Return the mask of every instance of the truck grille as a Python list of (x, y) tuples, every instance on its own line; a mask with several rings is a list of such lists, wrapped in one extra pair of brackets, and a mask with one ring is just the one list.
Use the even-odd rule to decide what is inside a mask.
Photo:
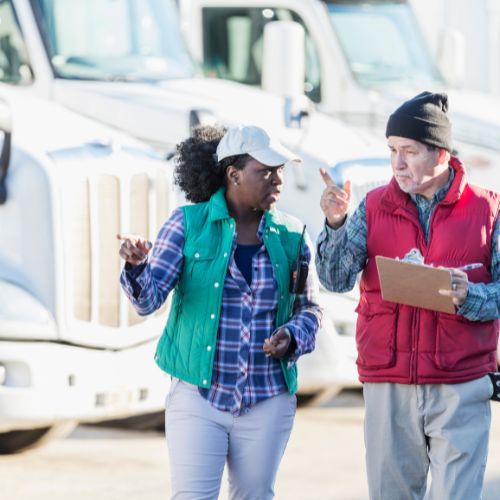
[[(157, 168), (149, 172), (126, 176), (116, 173), (91, 172), (86, 175), (68, 177), (63, 185), (63, 218), (65, 222), (65, 255), (68, 272), (65, 281), (69, 291), (67, 295), (72, 301), (74, 319), (110, 327), (122, 327), (138, 324), (146, 319), (137, 314), (122, 292), (119, 282), (119, 277), (123, 263), (118, 254), (120, 243), (116, 238), (118, 232), (140, 234), (153, 241), (172, 208), (174, 195), (170, 180)], [(164, 306), (157, 314), (164, 312)]]

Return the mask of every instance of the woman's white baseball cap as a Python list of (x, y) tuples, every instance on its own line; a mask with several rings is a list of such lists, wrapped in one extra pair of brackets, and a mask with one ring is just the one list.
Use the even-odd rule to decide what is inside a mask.
[(238, 126), (229, 128), (218, 144), (217, 151), (217, 161), (219, 162), (225, 158), (237, 155), (247, 154), (266, 166), (277, 166), (282, 165), (290, 161), (300, 162), (301, 159), (278, 142), (270, 138), (268, 134), (262, 128), (255, 126)]

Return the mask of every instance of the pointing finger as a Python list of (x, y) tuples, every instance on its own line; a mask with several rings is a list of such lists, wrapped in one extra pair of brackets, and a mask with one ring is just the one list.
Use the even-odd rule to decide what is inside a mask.
[(128, 245), (138, 246), (142, 247), (145, 251), (149, 251), (152, 247), (152, 243), (141, 236), (136, 234), (116, 233), (116, 238), (121, 241)]
[(337, 185), (335, 183), (329, 174), (324, 168), (320, 168), (320, 175), (321, 175), (324, 182), (327, 187), (333, 187)]
[(347, 200), (350, 200), (351, 196), (351, 191), (352, 187), (351, 182), (350, 180), (346, 180), (344, 184), (343, 189), (345, 191), (347, 195)]
[(138, 238), (137, 235), (122, 233), (118, 233), (117, 235), (116, 233), (116, 238), (121, 241), (127, 242), (133, 242), (137, 241)]

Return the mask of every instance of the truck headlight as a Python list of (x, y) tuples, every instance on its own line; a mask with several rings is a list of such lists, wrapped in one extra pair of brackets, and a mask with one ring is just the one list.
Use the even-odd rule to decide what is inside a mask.
[(20, 361), (13, 361), (9, 360), (9, 361), (0, 362), (0, 386), (15, 387), (30, 387), (32, 384), (32, 376), (27, 364)]

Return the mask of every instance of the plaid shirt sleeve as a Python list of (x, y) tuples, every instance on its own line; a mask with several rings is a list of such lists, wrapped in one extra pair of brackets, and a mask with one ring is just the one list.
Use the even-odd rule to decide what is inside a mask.
[(469, 283), (469, 288), (467, 297), (464, 303), (458, 310), (457, 313), (472, 321), (488, 321), (500, 318), (500, 219), (497, 217), (493, 234), (491, 251), (492, 255), (491, 264), (491, 268), (492, 282), (487, 284), (483, 283)]
[(170, 291), (175, 287), (183, 267), (183, 261), (184, 231), (182, 210), (178, 208), (174, 210), (161, 229), (155, 242), (150, 261), (130, 269), (126, 264), (121, 274), (120, 279), (122, 288), (139, 315), (146, 315), (150, 314), (162, 306)]
[(358, 273), (364, 268), (367, 260), (367, 251), (366, 247), (367, 237), (366, 206), (365, 198), (353, 213), (339, 229), (334, 230), (326, 224), (317, 241), (316, 266), (320, 282), (326, 289), (336, 292), (347, 292), (354, 287)]
[[(292, 338), (292, 344), (296, 347), (288, 356), (288, 363), (289, 367), (298, 360), (299, 356), (313, 351), (315, 347), (315, 337), (320, 325), (322, 317), (322, 311), (319, 305), (319, 288), (316, 274), (310, 265), (304, 293), (297, 295), (294, 304), (294, 309), (293, 316), (282, 327), (287, 328), (291, 334)], [(304, 254), (310, 264), (312, 259), (312, 254), (309, 240), (304, 248)]]

